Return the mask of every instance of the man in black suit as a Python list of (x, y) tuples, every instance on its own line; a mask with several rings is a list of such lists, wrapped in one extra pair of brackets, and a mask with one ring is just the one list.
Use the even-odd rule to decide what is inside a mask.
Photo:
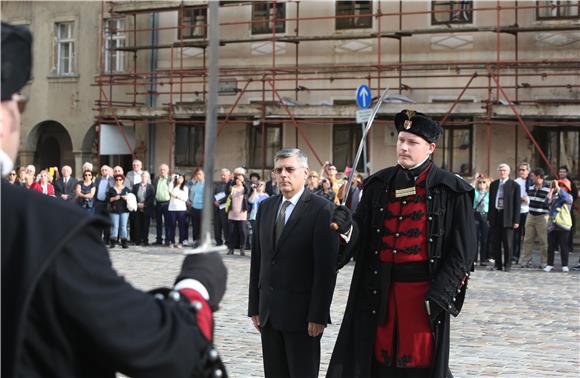
[[(513, 246), (513, 231), (519, 227), (520, 212), (521, 202), (519, 185), (513, 180), (509, 178), (510, 170), (509, 164), (501, 163), (497, 169), (500, 178), (491, 183), (490, 190), (488, 217), (488, 221), (490, 225), (490, 249), (495, 255), (495, 268), (500, 271), (504, 267), (506, 272), (510, 271), (512, 262)], [(502, 243), (503, 245), (503, 255), (504, 259), (502, 264)]]
[[(96, 188), (94, 205), (95, 213), (109, 219), (109, 209), (108, 205), (109, 201), (108, 194), (110, 188), (114, 186), (114, 181), (112, 168), (107, 165), (102, 165), (100, 169), (101, 175), (96, 178), (95, 183)], [(110, 236), (111, 228), (105, 225), (102, 229), (103, 239), (104, 243), (108, 245), (110, 241)]]
[(320, 357), (320, 340), (324, 329), (329, 321), (329, 311), (335, 284), (338, 247), (338, 238), (329, 227), (333, 205), (328, 201), (305, 190), (304, 185), (309, 172), (307, 158), (300, 149), (282, 149), (274, 157), (276, 177), (281, 194), (267, 199), (260, 204), (255, 224), (252, 248), (248, 315), (261, 334), (265, 377), (318, 377)]
[(76, 178), (71, 177), (72, 172), (72, 168), (68, 165), (64, 165), (61, 170), (62, 176), (54, 181), (55, 196), (62, 199), (67, 201), (71, 201), (74, 199), (75, 195), (76, 186), (78, 182)]

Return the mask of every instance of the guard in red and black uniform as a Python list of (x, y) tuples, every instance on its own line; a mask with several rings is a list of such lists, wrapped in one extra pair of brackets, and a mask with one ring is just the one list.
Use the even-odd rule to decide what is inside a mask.
[(462, 179), (437, 167), (430, 159), (442, 130), (437, 123), (420, 113), (406, 110), (395, 116), (395, 125), (399, 133), (397, 145), (398, 165), (379, 171), (364, 182), (362, 198), (353, 220), (349, 210), (341, 206), (335, 210), (333, 218), (343, 239), (341, 266), (354, 255), (356, 264), (346, 310), (328, 371), (327, 377), (408, 377), (443, 378), (452, 376), (448, 366), (450, 315), (457, 316), (461, 309), (466, 290), (469, 272), (476, 255), (475, 227), (472, 214), (473, 188)]

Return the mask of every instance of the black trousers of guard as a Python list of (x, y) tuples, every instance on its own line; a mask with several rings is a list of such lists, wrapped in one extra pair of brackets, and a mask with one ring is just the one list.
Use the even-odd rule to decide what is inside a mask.
[(306, 327), (303, 331), (298, 331), (292, 332), (273, 329), (269, 322), (261, 330), (261, 335), (265, 378), (318, 378), (320, 359), (320, 346), (321, 334), (317, 337), (312, 337), (308, 335)]

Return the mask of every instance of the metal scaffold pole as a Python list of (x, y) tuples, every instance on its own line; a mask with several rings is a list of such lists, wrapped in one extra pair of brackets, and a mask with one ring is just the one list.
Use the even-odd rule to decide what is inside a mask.
[(214, 147), (216, 139), (217, 121), (218, 91), (219, 75), (219, 19), (218, 15), (219, 9), (219, 2), (215, 1), (210, 1), (208, 5), (208, 39), (209, 43), (208, 48), (208, 93), (206, 105), (205, 139), (204, 158), (204, 171), (206, 175), (206, 179), (204, 187), (204, 204), (202, 212), (201, 241), (197, 248), (185, 251), (186, 254), (204, 253), (225, 250), (225, 246), (214, 246), (211, 234), (211, 227), (213, 215), (213, 195)]

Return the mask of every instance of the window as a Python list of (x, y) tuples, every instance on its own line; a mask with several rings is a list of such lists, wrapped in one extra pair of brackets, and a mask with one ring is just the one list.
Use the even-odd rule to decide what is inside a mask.
[(537, 19), (562, 19), (579, 18), (579, 13), (580, 1), (565, 1), (554, 0), (550, 1), (536, 1), (537, 6), (536, 11)]
[(178, 39), (184, 39), (205, 38), (207, 34), (207, 8), (201, 8), (184, 8), (182, 13), (180, 14), (181, 18), (180, 28), (178, 34)]
[[(339, 171), (344, 171), (345, 168), (352, 165), (358, 149), (362, 135), (362, 129), (361, 124), (353, 123), (351, 124), (335, 124), (333, 127), (333, 155), (332, 161)], [(363, 171), (363, 157), (362, 154), (356, 169), (359, 173)]]
[[(252, 20), (254, 21), (252, 24), (252, 34), (265, 34), (272, 33), (273, 29), (274, 19), (276, 19), (276, 33), (285, 33), (285, 3), (281, 3), (277, 2), (274, 8), (274, 4), (270, 2), (257, 2), (253, 4), (252, 11)], [(262, 22), (255, 22), (257, 21), (264, 21)]]
[[(533, 134), (543, 151), (556, 169), (560, 166), (567, 165), (569, 172), (572, 177), (576, 178), (580, 177), (580, 128), (566, 127), (565, 129), (561, 128), (547, 127), (537, 127), (533, 129)], [(543, 168), (550, 175), (550, 171), (542, 158), (536, 152), (535, 157), (535, 166)]]
[(56, 62), (55, 73), (62, 76), (74, 74), (75, 54), (75, 42), (73, 33), (74, 29), (74, 22), (62, 22), (55, 24), (55, 52)]
[(264, 125), (265, 133), (265, 144), (266, 148), (265, 155), (265, 166), (263, 166), (263, 150), (264, 140), (262, 130), (262, 125), (255, 123), (249, 126), (249, 143), (250, 147), (249, 152), (248, 166), (257, 169), (268, 169), (273, 168), (273, 161), (275, 153), (281, 149), (282, 149), (282, 129), (283, 125), (279, 124), (272, 125), (268, 124)]
[(181, 166), (201, 166), (203, 162), (204, 136), (204, 126), (196, 124), (197, 125), (175, 125), (175, 164)]
[[(473, 128), (469, 120), (463, 125), (444, 126), (444, 132), (441, 138), (438, 140), (437, 147), (434, 152), (433, 159), (438, 166), (463, 176), (471, 176), (472, 172), (473, 140)], [(460, 120), (454, 120), (453, 124), (462, 123)]]
[(336, 18), (335, 26), (336, 30), (370, 28), (372, 27), (372, 1), (336, 1), (336, 16), (352, 16), (350, 17), (346, 17)]
[(464, 1), (440, 1), (434, 0), (432, 3), (432, 24), (465, 24), (473, 22), (473, 5), (472, 1), (462, 0)]
[(104, 65), (104, 71), (108, 73), (115, 72), (125, 72), (125, 52), (120, 50), (114, 50), (120, 48), (124, 48), (126, 45), (125, 24), (125, 19), (109, 19), (105, 21), (105, 42)]

